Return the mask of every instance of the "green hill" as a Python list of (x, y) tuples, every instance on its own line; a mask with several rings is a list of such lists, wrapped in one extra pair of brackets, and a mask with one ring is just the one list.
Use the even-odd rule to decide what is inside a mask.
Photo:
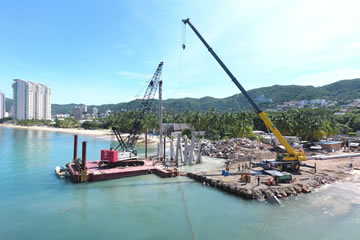
[[(277, 85), (249, 90), (249, 94), (261, 108), (266, 108), (273, 107), (284, 102), (295, 100), (303, 100), (322, 99), (335, 100), (341, 103), (355, 99), (360, 99), (360, 78), (356, 79), (348, 80), (343, 80), (327, 85), (319, 87), (309, 86), (285, 85), (287, 86)], [(204, 97), (199, 99), (195, 98), (169, 99), (163, 101), (164, 108), (168, 111), (174, 112), (193, 111), (206, 111), (213, 107), (217, 109), (217, 111), (238, 111), (244, 109), (250, 109), (251, 107), (245, 98), (242, 94), (237, 94), (232, 96), (220, 99), (211, 97)], [(139, 108), (141, 101), (140, 99), (123, 103), (99, 105), (97, 107), (100, 113), (104, 112), (108, 109), (114, 111), (121, 111)], [(72, 113), (73, 109), (77, 104), (71, 103), (73, 104), (52, 104), (52, 114), (65, 113)], [(12, 99), (6, 99), (7, 112), (10, 109)], [(153, 108), (156, 109), (158, 105), (158, 100), (154, 100), (153, 104)], [(88, 111), (91, 112), (94, 105), (88, 106)]]

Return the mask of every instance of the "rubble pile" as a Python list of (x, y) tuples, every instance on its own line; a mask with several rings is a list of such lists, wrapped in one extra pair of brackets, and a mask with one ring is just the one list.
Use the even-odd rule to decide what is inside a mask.
[(250, 188), (245, 185), (241, 184), (237, 182), (224, 182), (219, 179), (199, 173), (197, 174), (187, 173), (187, 176), (201, 182), (205, 185), (211, 186), (233, 194), (237, 195), (246, 199), (252, 199), (262, 201), (268, 199), (272, 196), (276, 196), (278, 198), (284, 198), (292, 196), (296, 196), (301, 193), (309, 193), (313, 191), (320, 186), (325, 184), (329, 184), (339, 179), (334, 176), (329, 176), (325, 174), (321, 175), (311, 176), (308, 180), (301, 183), (295, 183), (287, 184), (284, 186), (277, 186), (269, 187), (262, 185), (259, 187), (252, 187)]
[(246, 161), (260, 159), (269, 159), (275, 157), (275, 153), (270, 151), (268, 146), (259, 141), (253, 141), (249, 139), (245, 138), (238, 138), (234, 139), (224, 140), (218, 141), (214, 141), (204, 140), (203, 155), (216, 158), (223, 158), (233, 160)]

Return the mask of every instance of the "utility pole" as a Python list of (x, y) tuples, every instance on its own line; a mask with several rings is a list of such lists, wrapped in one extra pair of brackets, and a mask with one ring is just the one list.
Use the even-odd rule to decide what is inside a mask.
[(160, 79), (159, 84), (159, 136), (160, 140), (159, 147), (159, 155), (158, 157), (161, 162), (163, 158), (163, 134), (162, 117), (162, 79)]

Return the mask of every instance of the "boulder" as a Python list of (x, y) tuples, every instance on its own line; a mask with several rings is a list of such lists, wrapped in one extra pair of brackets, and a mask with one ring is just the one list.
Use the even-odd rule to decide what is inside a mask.
[(244, 197), (247, 199), (252, 199), (253, 197), (253, 191), (250, 189), (245, 189), (244, 193)]
[(229, 192), (231, 193), (235, 193), (236, 189), (236, 186), (232, 185), (230, 185), (229, 188)]
[(264, 195), (263, 194), (260, 190), (257, 189), (253, 191), (252, 194), (252, 199), (259, 200), (261, 201), (265, 199)]
[(267, 199), (274, 195), (272, 191), (270, 190), (272, 189), (262, 189), (263, 196), (264, 194), (266, 199)]
[(283, 190), (281, 190), (279, 191), (282, 197), (287, 197), (287, 193)]
[(302, 188), (302, 192), (305, 193), (310, 193), (311, 192), (310, 187), (306, 184), (304, 184)]
[(293, 189), (289, 188), (285, 188), (284, 190), (287, 196), (291, 196), (293, 193), (294, 192)]

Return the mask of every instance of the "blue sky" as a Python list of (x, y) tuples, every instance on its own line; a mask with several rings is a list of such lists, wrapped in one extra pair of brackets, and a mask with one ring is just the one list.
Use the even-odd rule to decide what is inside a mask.
[(45, 84), (52, 88), (52, 103), (77, 103), (94, 104), (117, 103), (131, 100), (151, 77), (160, 61), (164, 61), (163, 73), (164, 87), (164, 98), (197, 97), (211, 96), (219, 98), (230, 96), (239, 92), (188, 26), (186, 32), (186, 51), (181, 49), (184, 34), (181, 19), (189, 17), (192, 22), (246, 89), (250, 89), (278, 84), (283, 85), (295, 84), (321, 86), (338, 80), (360, 77), (360, 28), (359, 1), (304, 0), (298, 1), (256, 1), (205, 0), (189, 1), (161, 0), (151, 1), (147, 0), (117, 1), (113, 0), (13, 1), (2, 0), (0, 10), (0, 91), (12, 98), (11, 79), (18, 78)]

